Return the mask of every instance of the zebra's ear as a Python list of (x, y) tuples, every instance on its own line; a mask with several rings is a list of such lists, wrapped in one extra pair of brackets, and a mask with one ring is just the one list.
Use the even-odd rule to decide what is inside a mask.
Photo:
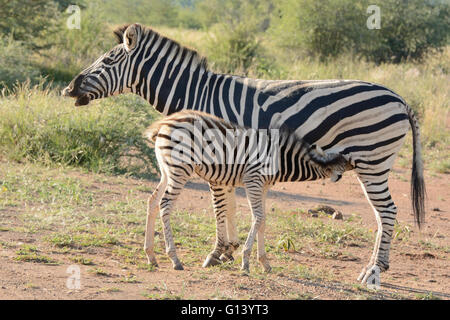
[(123, 35), (125, 31), (129, 26), (129, 24), (125, 25), (124, 25), (117, 28), (113, 31), (115, 37), (118, 44), (122, 44), (123, 42)]
[(140, 27), (139, 24), (131, 24), (124, 32), (123, 37), (123, 41), (125, 49), (129, 52), (135, 48), (137, 44), (140, 31)]

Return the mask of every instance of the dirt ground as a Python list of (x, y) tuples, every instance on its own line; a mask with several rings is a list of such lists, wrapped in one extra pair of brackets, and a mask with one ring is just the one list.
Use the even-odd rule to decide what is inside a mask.
[[(295, 277), (281, 270), (285, 262), (270, 254), (269, 258), (275, 271), (269, 274), (263, 274), (254, 260), (249, 276), (242, 275), (239, 270), (239, 259), (230, 267), (201, 268), (204, 255), (193, 254), (186, 246), (177, 248), (182, 261), (192, 259), (193, 263), (186, 263), (184, 272), (172, 270), (170, 262), (165, 258), (163, 249), (158, 253), (159, 269), (151, 271), (124, 264), (113, 255), (111, 248), (87, 248), (82, 254), (95, 260), (95, 266), (74, 263), (71, 259), (74, 255), (73, 251), (63, 252), (53, 249), (43, 241), (40, 232), (21, 232), (20, 226), (24, 222), (18, 218), (25, 208), (0, 207), (1, 223), (0, 239), (2, 243), (0, 258), (0, 299), (331, 299), (450, 299), (449, 249), (450, 225), (450, 184), (449, 175), (426, 173), (427, 200), (426, 205), (426, 223), (420, 232), (414, 225), (409, 194), (409, 169), (397, 168), (391, 175), (390, 188), (399, 210), (397, 220), (401, 226), (409, 226), (400, 234), (409, 236), (407, 241), (394, 240), (392, 248), (390, 270), (382, 275), (382, 288), (377, 291), (367, 290), (356, 281), (361, 269), (369, 261), (373, 244), (347, 247), (345, 251), (352, 254), (346, 258), (328, 259), (307, 249), (289, 253), (289, 262), (311, 268), (323, 270), (332, 275), (332, 279), (316, 277)], [(276, 210), (288, 212), (297, 208), (307, 209), (320, 204), (326, 204), (341, 211), (345, 220), (354, 215), (361, 217), (360, 225), (373, 233), (377, 230), (374, 216), (354, 174), (349, 172), (336, 185), (330, 182), (282, 183), (273, 188), (268, 196), (267, 208), (271, 208), (267, 215)], [(187, 185), (176, 207), (198, 214), (212, 214), (208, 186), (198, 179)], [(128, 190), (144, 185), (149, 188), (137, 193), (136, 197), (144, 201), (158, 182), (122, 177), (113, 177), (93, 181), (92, 188), (113, 190), (115, 198), (126, 198)], [(51, 257), (57, 257), (58, 264), (16, 261), (17, 249), (24, 244), (32, 244)], [(80, 269), (80, 289), (68, 289), (68, 266), (76, 264)], [(245, 192), (239, 188), (237, 195), (237, 205), (238, 217), (249, 215)], [(90, 180), (90, 174), (76, 171), (67, 174), (85, 180)], [(141, 237), (135, 243), (137, 248), (142, 248)], [(212, 248), (214, 233), (208, 245)], [(266, 227), (270, 233), (270, 224)]]

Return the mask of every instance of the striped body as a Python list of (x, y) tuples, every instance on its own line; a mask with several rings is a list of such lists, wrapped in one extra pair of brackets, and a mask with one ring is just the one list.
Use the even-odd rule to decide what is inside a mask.
[[(174, 202), (186, 183), (194, 173), (214, 186), (225, 187), (245, 186), (249, 203), (252, 209), (253, 219), (252, 227), (243, 251), (243, 268), (248, 272), (251, 248), (256, 234), (263, 240), (265, 230), (259, 231), (265, 220), (264, 203), (267, 190), (277, 182), (286, 182), (321, 179), (330, 177), (336, 182), (346, 170), (352, 169), (347, 158), (340, 154), (323, 152), (311, 146), (296, 135), (286, 131), (272, 130), (259, 132), (232, 124), (208, 114), (192, 111), (183, 111), (172, 115), (154, 124), (145, 134), (154, 141), (156, 154), (161, 172), (161, 182), (154, 194), (152, 208), (160, 208), (160, 213), (163, 224), (167, 251), (176, 269), (181, 269), (181, 264), (176, 255), (174, 242), (169, 221), (170, 212)], [(226, 242), (218, 242), (215, 250), (209, 255), (208, 260), (218, 262), (222, 254), (227, 254), (232, 245)], [(225, 239), (224, 211), (217, 218), (218, 239)], [(271, 270), (262, 244), (258, 248), (258, 257), (266, 271)], [(156, 209), (150, 215), (148, 225), (152, 225), (156, 216)], [(146, 234), (153, 234), (150, 229)], [(150, 259), (155, 261), (154, 254)], [(148, 250), (153, 253), (152, 247)], [(153, 238), (149, 242), (153, 244)]]
[[(388, 176), (396, 156), (410, 127), (413, 129), (414, 153), (412, 180), (412, 196), (415, 219), (419, 226), (424, 216), (424, 187), (418, 125), (413, 113), (402, 98), (383, 86), (356, 80), (287, 81), (252, 79), (238, 76), (214, 73), (208, 69), (205, 62), (195, 51), (188, 49), (150, 29), (136, 23), (116, 30), (119, 44), (78, 75), (63, 92), (64, 95), (76, 98), (76, 105), (86, 105), (92, 100), (127, 92), (138, 94), (145, 99), (164, 115), (169, 115), (182, 110), (196, 110), (212, 114), (229, 122), (256, 129), (287, 127), (310, 144), (319, 146), (326, 152), (344, 154), (351, 162), (375, 214), (378, 224), (378, 232), (373, 255), (367, 268), (363, 270), (361, 278), (365, 282), (374, 266), (383, 271), (389, 268), (389, 249), (397, 210), (388, 188)], [(213, 201), (221, 201), (227, 217), (227, 239), (236, 247), (238, 243), (235, 215), (234, 187), (221, 188), (213, 187)], [(232, 256), (224, 256), (224, 261)]]

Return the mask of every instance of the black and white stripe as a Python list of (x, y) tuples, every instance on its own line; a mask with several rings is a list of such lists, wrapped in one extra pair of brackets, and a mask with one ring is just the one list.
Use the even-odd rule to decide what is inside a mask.
[[(402, 98), (387, 88), (376, 84), (361, 81), (347, 80), (292, 81), (252, 79), (233, 75), (214, 73), (208, 69), (205, 62), (195, 51), (188, 49), (144, 26), (135, 24), (115, 30), (120, 43), (78, 75), (64, 91), (65, 95), (77, 98), (76, 105), (88, 104), (90, 100), (126, 92), (136, 93), (145, 99), (165, 116), (181, 110), (192, 109), (212, 114), (229, 122), (256, 129), (286, 126), (310, 144), (316, 144), (326, 152), (341, 153), (350, 159), (368, 199), (374, 210), (378, 223), (378, 234), (373, 256), (368, 267), (364, 269), (361, 277), (364, 282), (374, 265), (385, 271), (389, 265), (389, 249), (397, 210), (388, 189), (388, 176), (396, 156), (410, 127), (413, 127), (414, 151), (412, 182), (412, 196), (415, 219), (419, 226), (424, 217), (424, 184), (418, 125), (413, 113)], [(227, 232), (229, 242), (238, 243), (234, 209), (234, 189), (227, 187), (216, 192), (226, 194)]]

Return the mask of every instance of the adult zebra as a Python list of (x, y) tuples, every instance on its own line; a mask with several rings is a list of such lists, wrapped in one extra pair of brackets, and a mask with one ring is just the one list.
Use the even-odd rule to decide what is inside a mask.
[[(136, 23), (114, 30), (119, 44), (100, 57), (90, 66), (81, 72), (63, 91), (63, 95), (76, 98), (75, 106), (86, 105), (92, 100), (123, 93), (132, 92), (144, 98), (160, 112), (166, 115), (185, 109), (201, 110), (236, 124), (253, 128), (266, 128), (283, 125), (293, 130), (309, 144), (316, 144), (326, 151), (347, 155), (356, 172), (365, 194), (375, 213), (378, 229), (373, 254), (368, 265), (362, 271), (358, 279), (365, 282), (371, 274), (377, 270), (386, 271), (389, 266), (389, 252), (397, 209), (391, 197), (388, 187), (388, 175), (406, 134), (411, 125), (414, 149), (411, 188), (412, 201), (415, 220), (419, 226), (424, 221), (424, 183), (418, 124), (413, 112), (401, 97), (385, 87), (367, 82), (350, 80), (292, 81), (252, 79), (238, 76), (214, 73), (207, 68), (206, 61), (194, 51), (184, 47), (149, 28)], [(212, 188), (216, 217), (226, 214), (228, 241), (237, 248), (238, 242), (235, 220), (235, 201), (233, 188)], [(215, 261), (207, 260), (204, 265), (211, 265)], [(305, 180), (314, 178), (310, 174)]]

